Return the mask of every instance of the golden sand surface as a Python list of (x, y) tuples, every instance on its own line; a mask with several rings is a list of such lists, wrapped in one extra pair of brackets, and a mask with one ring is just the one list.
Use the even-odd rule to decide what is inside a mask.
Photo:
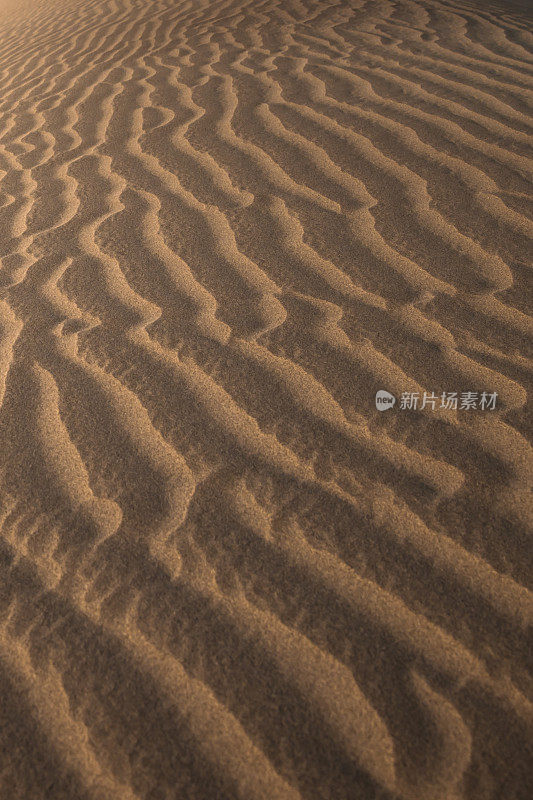
[[(532, 424), (525, 404), (532, 375), (533, 16), (526, 2), (440, 0), (0, 0), (0, 800), (529, 800), (533, 795), (531, 632)], [(379, 389), (395, 395), (395, 407), (381, 413), (374, 402)], [(403, 394), (420, 398), (417, 409), (404, 407)], [(457, 408), (441, 403), (453, 391), (461, 401)], [(475, 393), (477, 408), (465, 408), (467, 392)]]

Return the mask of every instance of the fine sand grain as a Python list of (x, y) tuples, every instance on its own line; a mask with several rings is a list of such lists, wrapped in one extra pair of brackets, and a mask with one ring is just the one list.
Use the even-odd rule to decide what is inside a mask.
[[(533, 795), (531, 647), (531, 420), (525, 403), (532, 376), (533, 17), (524, 3), (481, 0), (0, 0), (0, 800), (529, 800)], [(485, 408), (443, 408), (441, 395), (472, 393)], [(393, 409), (377, 411), (374, 397), (381, 388), (398, 398)], [(420, 393), (418, 409), (402, 408), (401, 393)], [(424, 392), (439, 399), (421, 409)]]

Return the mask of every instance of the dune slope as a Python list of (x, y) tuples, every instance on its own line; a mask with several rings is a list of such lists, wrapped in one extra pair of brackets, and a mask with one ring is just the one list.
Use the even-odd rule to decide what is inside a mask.
[[(531, 417), (525, 405), (532, 375), (531, 347), (533, 30), (526, 3), (468, 0), (0, 0), (0, 797), (12, 800), (523, 800), (532, 796), (531, 587)], [(374, 403), (379, 389), (395, 395), (395, 407), (381, 414)]]

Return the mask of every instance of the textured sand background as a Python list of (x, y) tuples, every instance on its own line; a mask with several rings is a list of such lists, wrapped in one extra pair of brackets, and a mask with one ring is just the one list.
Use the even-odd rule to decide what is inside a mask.
[[(0, 0), (0, 800), (513, 800), (531, 798), (532, 716), (530, 672), (531, 574), (531, 422), (524, 403), (531, 378), (531, 309), (533, 37), (526, 4), (437, 0)], [(495, 410), (375, 410), (376, 390), (394, 392), (498, 392)]]

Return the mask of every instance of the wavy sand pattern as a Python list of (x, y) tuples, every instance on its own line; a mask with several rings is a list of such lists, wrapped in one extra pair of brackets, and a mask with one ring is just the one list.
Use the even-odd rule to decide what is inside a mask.
[[(531, 596), (531, 420), (524, 405), (531, 378), (531, 309), (533, 34), (525, 3), (451, 0), (0, 0), (0, 797), (11, 800), (323, 800), (512, 800), (532, 797)], [(497, 407), (492, 411), (375, 409), (374, 394), (383, 387), (391, 392), (497, 392)]]

